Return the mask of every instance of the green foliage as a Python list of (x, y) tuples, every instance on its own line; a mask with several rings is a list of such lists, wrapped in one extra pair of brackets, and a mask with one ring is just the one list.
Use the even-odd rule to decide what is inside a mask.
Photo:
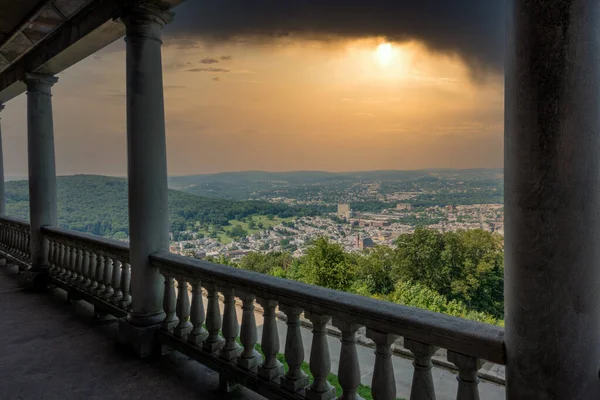
[(397, 258), (393, 271), (393, 280), (417, 282), (437, 292), (451, 300), (458, 300), (475, 310), (488, 312), (498, 318), (503, 318), (503, 250), (501, 237), (482, 230), (464, 230), (443, 233), (423, 228), (417, 228), (413, 234), (401, 235), (397, 240)]
[(362, 257), (358, 257), (358, 261), (357, 276), (361, 282), (365, 285), (370, 295), (379, 294), (387, 294), (394, 290), (394, 282), (392, 278), (392, 271), (395, 259), (395, 253), (392, 248), (384, 246), (377, 246)]
[(479, 230), (440, 233), (436, 231), (420, 228), (413, 234), (401, 235), (395, 247), (378, 246), (361, 254), (346, 253), (340, 245), (323, 238), (313, 241), (304, 257), (292, 258), (289, 252), (250, 253), (234, 265), (240, 268), (376, 298), (396, 303), (487, 323), (502, 325), (503, 287), (502, 241), (498, 236)]
[(337, 290), (346, 291), (349, 289), (354, 279), (354, 273), (355, 265), (353, 265), (350, 255), (344, 252), (343, 247), (339, 244), (331, 242), (327, 239), (322, 237), (317, 239), (309, 249), (306, 256), (303, 260), (300, 269), (300, 275), (305, 282)]
[[(57, 182), (58, 218), (61, 227), (108, 237), (126, 238), (129, 233), (128, 218), (128, 185), (126, 179), (93, 175), (58, 176)], [(171, 232), (181, 232), (195, 227), (225, 226), (237, 216), (243, 219), (253, 215), (269, 215), (284, 218), (317, 214), (316, 210), (305, 207), (292, 207), (282, 204), (276, 204), (263, 201), (237, 201), (203, 197), (174, 190), (169, 190), (169, 216)], [(29, 196), (27, 181), (12, 181), (6, 183), (7, 213), (12, 216), (25, 219), (29, 218), (28, 200)]]

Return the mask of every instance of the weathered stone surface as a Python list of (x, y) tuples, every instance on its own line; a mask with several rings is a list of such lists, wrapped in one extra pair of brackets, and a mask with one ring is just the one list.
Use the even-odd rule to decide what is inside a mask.
[[(174, 398), (182, 400), (202, 399), (209, 400), (222, 399), (222, 394), (218, 393), (218, 374), (198, 363), (176, 352), (171, 352), (158, 359), (139, 359), (131, 353), (114, 348), (118, 333), (117, 325), (99, 326), (94, 323), (92, 307), (83, 302), (68, 306), (63, 291), (56, 289), (46, 293), (36, 293), (20, 289), (16, 277), (11, 276), (17, 268), (7, 267), (0, 269), (0, 317), (4, 326), (11, 328), (0, 330), (0, 384), (3, 400), (25, 399), (68, 400), (91, 399), (167, 399)], [(230, 395), (232, 399), (261, 399), (261, 397), (238, 385)]]

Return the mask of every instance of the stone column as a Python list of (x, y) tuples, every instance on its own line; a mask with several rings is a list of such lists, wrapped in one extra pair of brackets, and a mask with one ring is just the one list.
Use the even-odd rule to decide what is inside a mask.
[(152, 334), (165, 317), (163, 306), (164, 279), (157, 269), (150, 265), (148, 256), (154, 252), (168, 251), (169, 237), (167, 170), (161, 51), (161, 34), (163, 26), (172, 20), (172, 13), (144, 3), (134, 3), (121, 11), (120, 18), (126, 26), (127, 135), (128, 161), (129, 207), (132, 312), (127, 320), (122, 320), (120, 327), (123, 339), (133, 345), (139, 356), (147, 356), (153, 349)]
[(600, 399), (600, 341), (598, 337), (600, 326), (600, 27), (600, 9), (596, 0), (508, 0), (507, 49), (505, 95), (505, 333), (508, 368), (507, 366), (507, 399)]
[[(6, 215), (6, 207), (5, 186), (4, 168), (3, 157), (2, 141), (1, 128), (1, 124), (0, 127), (0, 215)], [(4, 109), (4, 105), (0, 103), (0, 113)]]
[(48, 244), (41, 231), (42, 226), (57, 225), (57, 212), (55, 158), (51, 88), (58, 79), (54, 76), (30, 73), (26, 75), (24, 82), (27, 86), (27, 127), (28, 149), (29, 191), (31, 238), (31, 259), (32, 267), (31, 272), (36, 274), (45, 271), (48, 267)]

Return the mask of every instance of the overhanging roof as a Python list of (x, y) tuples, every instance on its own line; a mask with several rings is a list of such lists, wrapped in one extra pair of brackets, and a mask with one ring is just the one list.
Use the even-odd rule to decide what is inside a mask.
[[(0, 103), (4, 103), (25, 91), (25, 85), (21, 82), (26, 72), (34, 72), (50, 74), (57, 74), (99, 50), (125, 34), (125, 28), (121, 23), (113, 19), (116, 11), (125, 1), (117, 0), (0, 0)], [(159, 0), (160, 6), (168, 9), (180, 4), (183, 0)]]

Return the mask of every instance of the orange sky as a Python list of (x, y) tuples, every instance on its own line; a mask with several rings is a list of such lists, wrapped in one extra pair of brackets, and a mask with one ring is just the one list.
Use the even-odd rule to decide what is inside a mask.
[[(430, 52), (416, 41), (382, 46), (383, 39), (341, 40), (330, 42), (287, 37), (266, 42), (256, 39), (209, 45), (196, 40), (177, 39), (165, 40), (163, 55), (169, 174), (186, 174), (244, 170), (349, 170), (502, 167), (503, 89), (502, 76), (491, 73), (476, 81), (459, 58)], [(53, 98), (57, 168), (59, 174), (88, 173), (126, 175), (125, 104), (125, 60), (124, 43), (120, 40), (60, 74)], [(2, 114), (2, 122), (6, 175), (26, 175), (26, 98), (22, 95), (8, 103)]]

